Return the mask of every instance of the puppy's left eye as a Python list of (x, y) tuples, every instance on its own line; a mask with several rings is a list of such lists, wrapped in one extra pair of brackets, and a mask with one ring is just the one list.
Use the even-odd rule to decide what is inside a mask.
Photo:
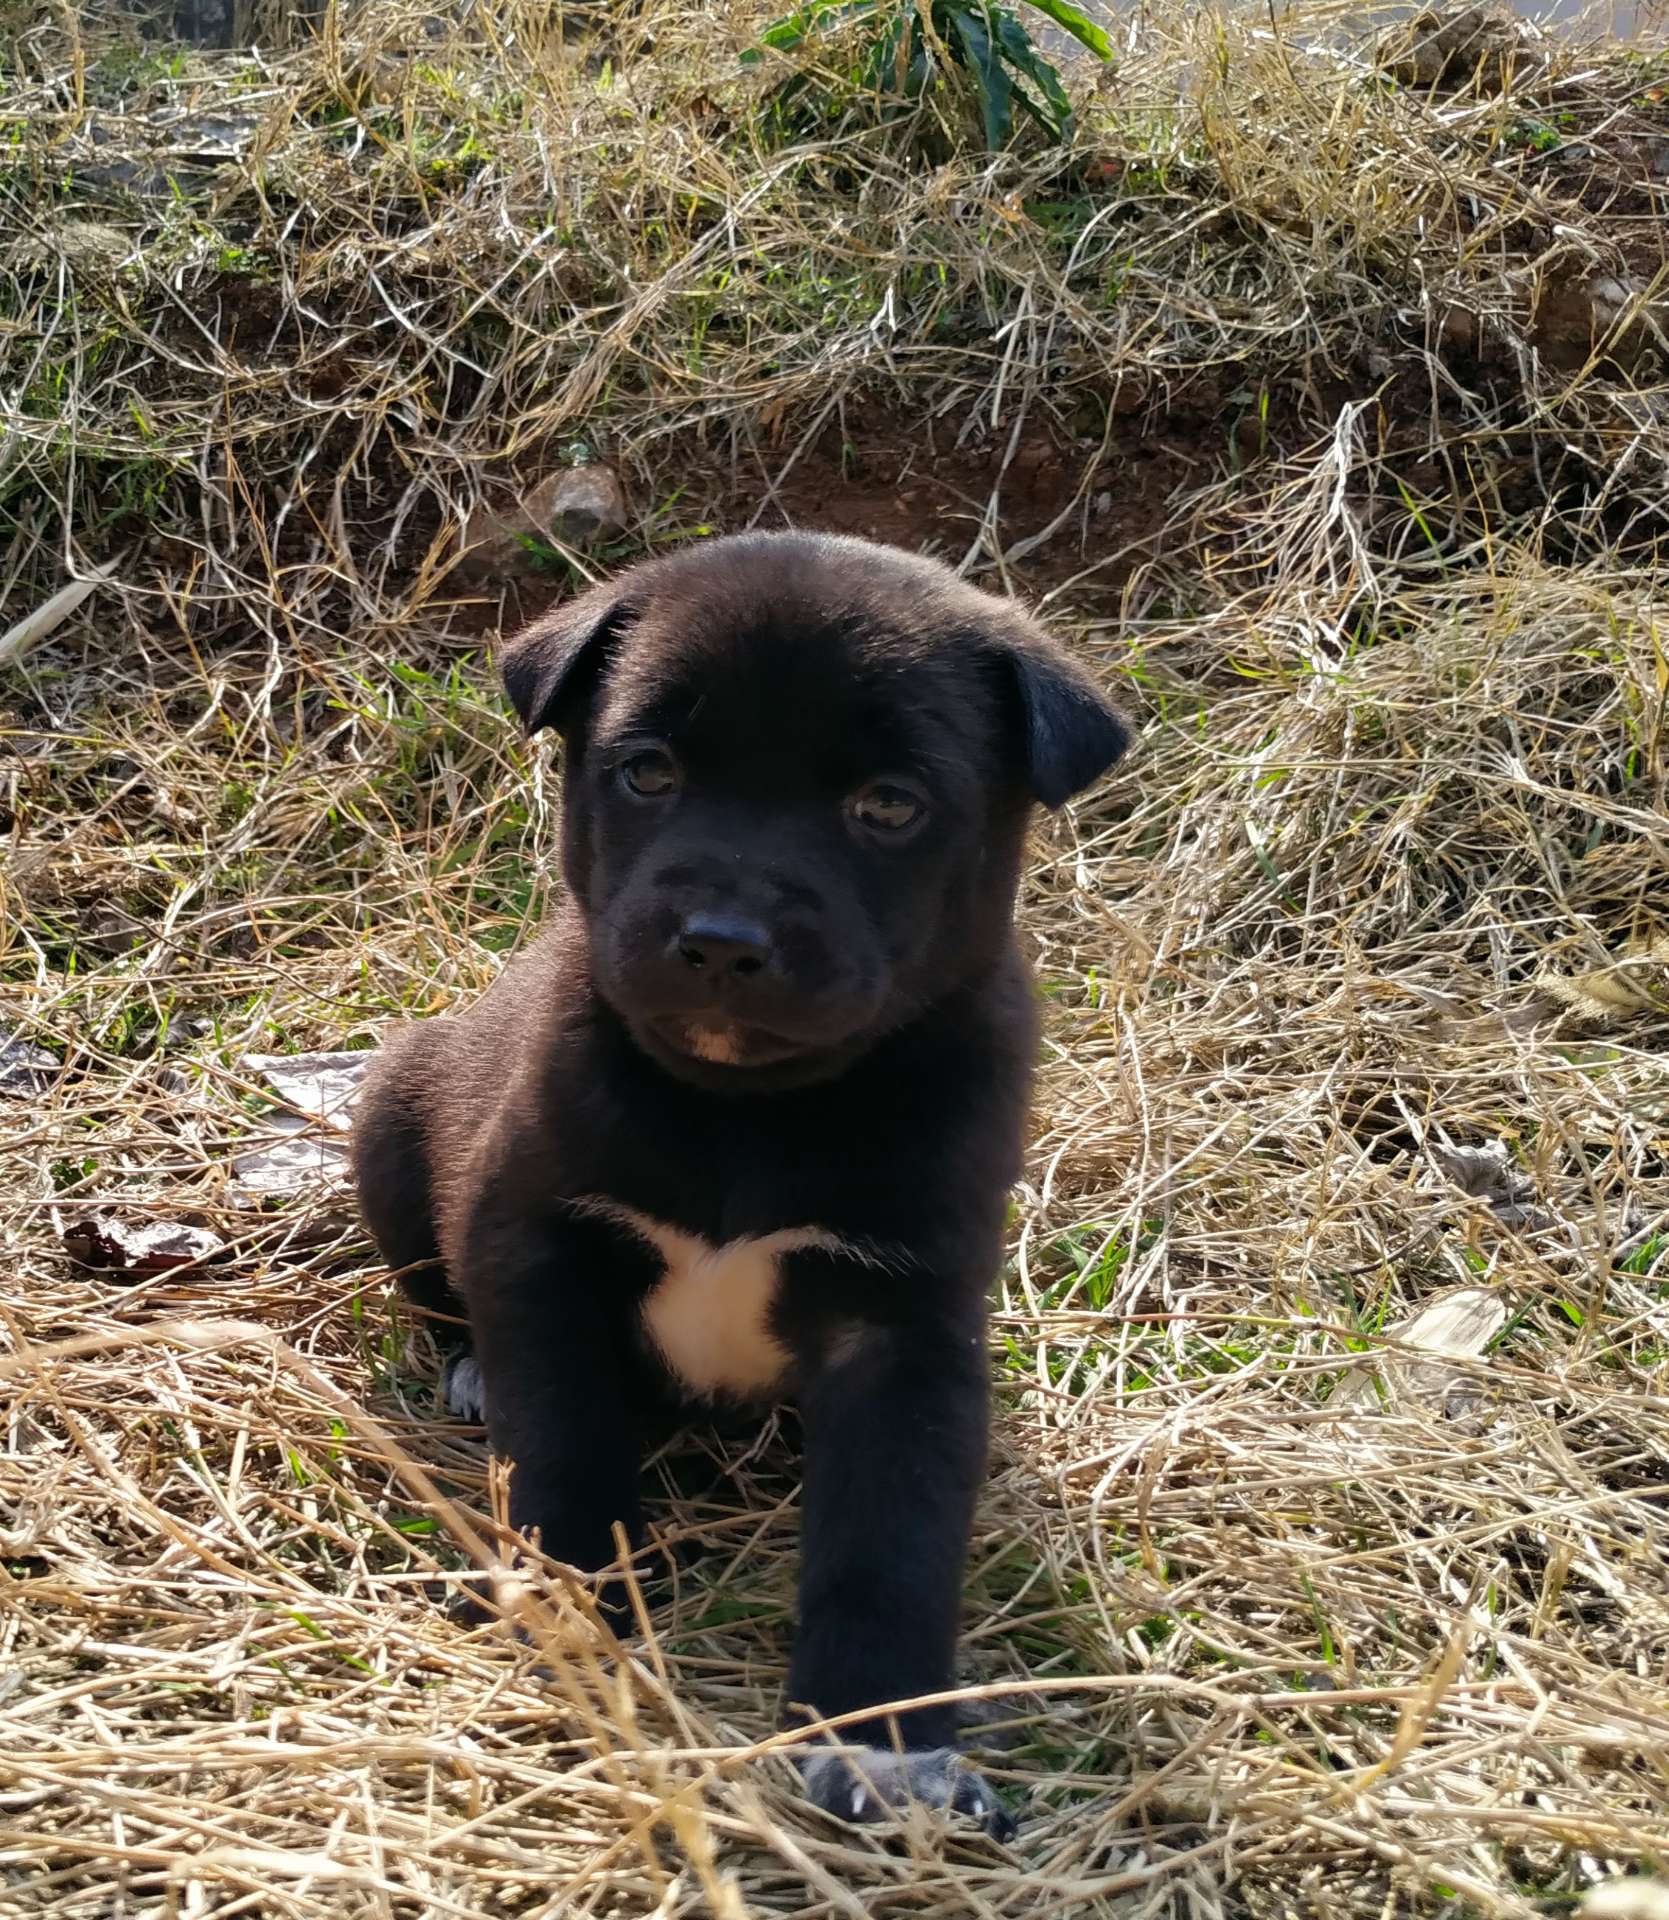
[(927, 808), (921, 797), (911, 790), (895, 783), (876, 782), (854, 794), (848, 802), (848, 810), (853, 820), (872, 833), (885, 836), (904, 834), (925, 819)]

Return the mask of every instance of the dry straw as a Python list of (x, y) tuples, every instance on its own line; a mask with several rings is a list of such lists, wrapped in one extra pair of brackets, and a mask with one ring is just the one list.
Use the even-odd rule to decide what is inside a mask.
[[(1116, 72), (1072, 72), (1083, 111), (1072, 154), (951, 157), (962, 121), (870, 131), (861, 112), (794, 152), (767, 139), (760, 72), (737, 62), (766, 12), (646, 4), (600, 46), (509, 0), (451, 18), (375, 5), (295, 51), (177, 57), (56, 10), (11, 18), (0, 111), (0, 701), (0, 1192), (0, 1909), (107, 1916), (1547, 1914), (1669, 1853), (1669, 1090), (1663, 981), (1669, 650), (1655, 550), (1665, 508), (1663, 63), (1639, 52), (1532, 45), (1433, 87), (1388, 85), (1359, 18), (1285, 23), (1161, 7), (1129, 24)], [(497, 604), (453, 565), (465, 515), (587, 449), (620, 467), (636, 506), (627, 548), (780, 516), (855, 457), (873, 488), (882, 416), (914, 447), (985, 464), (920, 534), (979, 579), (1032, 592), (1144, 721), (1140, 758), (1041, 839), (1023, 910), (1051, 1007), (1048, 1058), (993, 1336), (1002, 1415), (967, 1588), (968, 1718), (1024, 1822), (1012, 1852), (919, 1821), (886, 1840), (810, 1812), (772, 1742), (791, 1618), (796, 1482), (780, 1437), (698, 1439), (656, 1461), (662, 1541), (637, 1642), (603, 1656), (572, 1591), (534, 1566), (500, 1594), (539, 1652), (449, 1618), (435, 1589), (496, 1546), (499, 1499), (476, 1436), (435, 1417), (427, 1336), (399, 1322), (365, 1241), (327, 1178), (263, 1199), (247, 1155), (313, 1136), (247, 1057), (358, 1046), (488, 980), (547, 898), (550, 772), (514, 742), (480, 651)], [(205, 1235), (210, 1259), (135, 1278), (74, 1265), (90, 1216)]]

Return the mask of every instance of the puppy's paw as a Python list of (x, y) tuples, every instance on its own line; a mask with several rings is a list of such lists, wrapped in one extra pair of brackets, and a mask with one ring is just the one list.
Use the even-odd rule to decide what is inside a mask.
[(799, 1759), (808, 1795), (818, 1807), (848, 1821), (867, 1824), (880, 1821), (911, 1801), (969, 1816), (998, 1841), (1012, 1838), (1016, 1823), (988, 1783), (965, 1765), (950, 1747), (899, 1753), (890, 1748), (863, 1746), (845, 1749), (819, 1749)]
[(443, 1364), (440, 1380), (440, 1398), (446, 1410), (456, 1419), (473, 1424), (484, 1424), (486, 1419), (486, 1396), (480, 1365), (469, 1349), (461, 1349), (449, 1355)]

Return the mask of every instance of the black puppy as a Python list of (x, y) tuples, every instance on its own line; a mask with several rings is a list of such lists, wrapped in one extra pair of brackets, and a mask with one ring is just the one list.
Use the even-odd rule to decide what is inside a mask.
[[(592, 1571), (614, 1560), (612, 1523), (639, 1528), (639, 1434), (658, 1405), (798, 1401), (806, 1440), (800, 1616), (788, 1700), (828, 1717), (951, 1688), (963, 1558), (987, 1455), (986, 1291), (999, 1265), (1007, 1190), (1017, 1173), (1036, 1041), (1032, 984), (1010, 924), (1031, 802), (1057, 807), (1119, 758), (1127, 732), (1095, 688), (1017, 607), (971, 588), (935, 563), (849, 539), (780, 533), (727, 538), (639, 567), (544, 616), (509, 643), (503, 677), (529, 732), (552, 726), (564, 737), (563, 865), (568, 895), (553, 927), (463, 1016), (406, 1030), (377, 1061), (354, 1129), (358, 1194), (381, 1251), (420, 1305), (467, 1319), (470, 1343), (448, 1365), (451, 1404), (484, 1413), (492, 1446), (512, 1462), (511, 1517), (555, 1558)], [(804, 1770), (818, 1804), (859, 1819), (912, 1795), (1005, 1826), (995, 1795), (952, 1759), (953, 1710), (925, 1705), (848, 1731), (862, 1758), (814, 1750)]]

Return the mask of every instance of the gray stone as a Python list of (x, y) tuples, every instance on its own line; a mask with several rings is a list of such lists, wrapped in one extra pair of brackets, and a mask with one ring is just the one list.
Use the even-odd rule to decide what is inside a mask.
[(536, 568), (539, 544), (589, 548), (621, 535), (627, 527), (627, 506), (621, 482), (612, 467), (596, 464), (562, 470), (545, 478), (514, 504), (481, 506), (470, 517), (463, 529), (461, 563), (466, 574), (482, 579), (526, 573)]
[[(567, 545), (590, 545), (616, 536), (625, 530), (627, 510), (623, 490), (614, 469), (599, 464), (569, 469), (537, 489), (528, 506), (540, 522)], [(540, 498), (548, 486), (548, 497)]]

